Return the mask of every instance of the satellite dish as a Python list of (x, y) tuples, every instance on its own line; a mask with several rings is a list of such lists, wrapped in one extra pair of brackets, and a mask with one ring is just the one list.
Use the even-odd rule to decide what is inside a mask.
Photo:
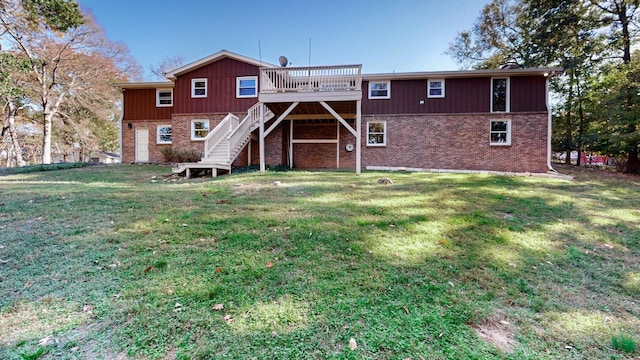
[(288, 59), (284, 56), (280, 56), (279, 58), (279, 62), (282, 67), (286, 67), (288, 64)]

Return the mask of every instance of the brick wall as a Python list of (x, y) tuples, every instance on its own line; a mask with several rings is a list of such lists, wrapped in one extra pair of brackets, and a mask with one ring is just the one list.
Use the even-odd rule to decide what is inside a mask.
[[(157, 138), (157, 125), (171, 125), (171, 120), (135, 120), (133, 121), (124, 121), (122, 125), (122, 163), (130, 163), (135, 161), (135, 133), (136, 129), (148, 129), (149, 139), (149, 162), (151, 163), (164, 162), (164, 157), (160, 151), (161, 148), (166, 147), (171, 147), (171, 144), (156, 144)], [(132, 128), (128, 129), (128, 123), (132, 123)]]
[[(547, 112), (526, 113), (494, 114), (446, 114), (362, 116), (362, 166), (410, 167), (428, 169), (456, 169), (522, 172), (546, 172), (547, 126)], [(204, 142), (190, 140), (191, 119), (209, 119), (212, 130), (226, 114), (174, 114), (172, 118), (173, 145), (156, 145), (156, 126), (166, 124), (168, 120), (134, 121), (132, 130), (123, 126), (123, 162), (135, 161), (135, 129), (145, 127), (149, 129), (149, 162), (161, 162), (165, 160), (159, 150), (164, 146), (171, 146), (175, 149), (203, 152)], [(339, 168), (355, 168), (355, 150), (350, 152), (345, 149), (346, 144), (355, 144), (355, 138), (341, 124), (339, 132), (339, 148), (335, 144), (294, 144), (294, 168), (336, 168), (336, 152), (338, 148), (340, 157)], [(265, 142), (265, 159), (268, 166), (286, 165), (287, 160), (287, 142), (289, 131), (289, 123), (285, 121), (268, 136)], [(295, 124), (295, 139), (336, 139), (336, 124)], [(511, 119), (511, 146), (489, 146), (490, 119)], [(366, 140), (367, 121), (386, 121), (386, 147), (368, 147)], [(252, 139), (251, 162), (255, 165), (259, 165), (259, 142)], [(244, 166), (248, 164), (249, 153), (246, 147), (235, 162), (234, 166)]]
[[(294, 139), (334, 140), (338, 138), (338, 144), (334, 143), (297, 143), (293, 145), (293, 163), (295, 168), (301, 168), (305, 169), (316, 168), (355, 168), (355, 151), (348, 152), (345, 147), (347, 143), (355, 145), (355, 137), (342, 125), (338, 128), (336, 124), (333, 124), (294, 124)], [(339, 152), (339, 159), (337, 159), (337, 152)], [(339, 137), (336, 135), (339, 131)]]
[[(265, 164), (269, 167), (277, 166), (286, 164), (287, 143), (286, 140), (288, 137), (288, 125), (283, 122), (266, 137), (265, 142)], [(253, 165), (260, 165), (259, 142), (256, 140), (251, 140), (252, 145), (251, 157)], [(257, 130), (253, 133), (258, 134)]]
[[(363, 132), (362, 166), (414, 167), (428, 169), (457, 169), (520, 172), (546, 172), (547, 126), (547, 112), (538, 113), (479, 114), (368, 116), (362, 118)], [(511, 146), (489, 146), (490, 119), (511, 119)], [(382, 121), (386, 121), (387, 131), (386, 147), (366, 147), (366, 121)]]
[(204, 153), (204, 141), (200, 140), (191, 140), (191, 120), (209, 120), (209, 131), (213, 130), (228, 113), (201, 113), (196, 114), (172, 114), (172, 145), (174, 149), (183, 151), (190, 150), (200, 153)]

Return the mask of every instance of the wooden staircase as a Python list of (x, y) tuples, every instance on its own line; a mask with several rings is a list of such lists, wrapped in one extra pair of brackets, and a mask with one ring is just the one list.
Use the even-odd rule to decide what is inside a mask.
[(172, 169), (173, 173), (178, 173), (186, 172), (185, 176), (189, 179), (192, 169), (212, 169), (212, 176), (216, 177), (218, 169), (231, 171), (231, 165), (238, 155), (251, 140), (251, 134), (260, 124), (261, 108), (263, 108), (265, 122), (274, 117), (274, 115), (264, 104), (259, 102), (249, 109), (246, 116), (241, 120), (235, 115), (230, 113), (210, 132), (205, 139), (204, 152), (201, 161), (194, 163), (181, 163)]

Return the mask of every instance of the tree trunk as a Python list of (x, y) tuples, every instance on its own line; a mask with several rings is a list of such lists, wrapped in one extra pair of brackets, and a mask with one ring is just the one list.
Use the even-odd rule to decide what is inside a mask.
[(579, 118), (578, 128), (577, 151), (577, 166), (581, 166), (581, 157), (583, 150), (584, 123), (584, 114), (582, 100), (582, 93), (578, 78), (577, 90), (578, 94), (578, 106), (579, 104), (578, 111), (579, 115), (578, 120)]
[(42, 155), (42, 159), (41, 164), (51, 164), (51, 147), (52, 127), (52, 123), (53, 113), (49, 112), (44, 114), (43, 138)]
[[(627, 15), (627, 3), (622, 0), (618, 8), (618, 18), (621, 24), (623, 48), (623, 63), (628, 65), (631, 61), (631, 38), (629, 27), (629, 19)], [(634, 174), (640, 173), (640, 161), (638, 151), (638, 143), (632, 143), (628, 155), (626, 172)], [(633, 102), (631, 94), (627, 94), (626, 107), (627, 111), (632, 111)], [(635, 132), (636, 128), (635, 124), (630, 124), (627, 128), (628, 133), (631, 134)]]
[(51, 154), (52, 132), (52, 124), (55, 113), (56, 115), (64, 98), (64, 93), (60, 93), (57, 98), (53, 106), (47, 99), (43, 97), (44, 119), (43, 136), (42, 159), (42, 164), (51, 164)]
[(8, 104), (9, 112), (7, 118), (7, 125), (10, 138), (11, 138), (12, 146), (15, 152), (15, 163), (17, 167), (21, 167), (25, 165), (22, 154), (22, 148), (19, 142), (15, 125), (15, 116), (17, 112), (16, 104), (9, 100)]
[(566, 115), (567, 119), (566, 121), (565, 144), (566, 156), (565, 160), (565, 164), (570, 165), (571, 163), (572, 141), (571, 117), (571, 113), (573, 97), (573, 82), (574, 74), (572, 70), (569, 73), (570, 78), (569, 83), (569, 88), (567, 100), (567, 110)]
[(631, 61), (631, 55), (630, 46), (631, 42), (630, 37), (631, 37), (629, 29), (629, 20), (627, 16), (627, 4), (625, 1), (621, 1), (617, 7), (618, 11), (618, 18), (620, 22), (622, 30), (623, 54), (623, 63), (628, 65)]

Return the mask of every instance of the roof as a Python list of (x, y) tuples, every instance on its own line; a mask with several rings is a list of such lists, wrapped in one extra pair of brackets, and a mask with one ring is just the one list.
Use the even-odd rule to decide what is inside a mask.
[(221, 60), (225, 58), (229, 58), (250, 64), (260, 67), (277, 67), (277, 66), (266, 62), (241, 55), (225, 50), (221, 50), (221, 51), (178, 68), (164, 74), (169, 80), (175, 80), (178, 76), (217, 61)]
[(405, 80), (416, 79), (439, 78), (458, 78), (481, 77), (517, 76), (537, 75), (542, 76), (552, 76), (563, 71), (563, 68), (520, 68), (518, 69), (479, 70), (436, 71), (432, 72), (416, 72), (392, 73), (362, 74), (363, 80)]
[(144, 89), (167, 88), (174, 88), (174, 83), (170, 81), (163, 81), (161, 82), (142, 82), (122, 83), (118, 83), (114, 84), (117, 88), (122, 89)]
[(97, 151), (98, 154), (101, 154), (107, 157), (115, 158), (119, 158), (121, 156), (117, 153), (110, 152), (104, 151)]

